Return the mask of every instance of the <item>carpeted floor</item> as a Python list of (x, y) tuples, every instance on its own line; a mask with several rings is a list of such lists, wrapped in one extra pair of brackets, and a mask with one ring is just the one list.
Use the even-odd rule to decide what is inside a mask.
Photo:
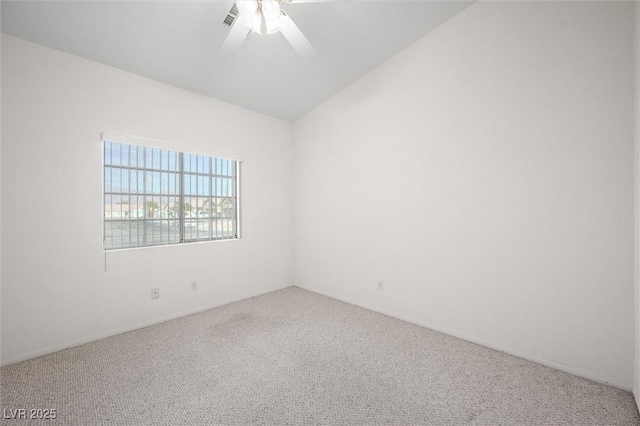
[[(467, 425), (521, 424), (540, 425), (639, 425), (640, 419), (631, 394), (599, 384), (297, 288), (291, 288), (1, 368), (1, 408), (56, 408), (58, 417), (43, 424), (88, 425), (115, 424), (123, 425), (258, 424), (283, 425)], [(21, 423), (2, 419), (3, 424)]]

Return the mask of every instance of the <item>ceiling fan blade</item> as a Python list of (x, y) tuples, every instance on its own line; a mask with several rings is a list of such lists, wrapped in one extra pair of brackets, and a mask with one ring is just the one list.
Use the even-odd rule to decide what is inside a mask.
[(221, 54), (231, 54), (237, 52), (242, 46), (250, 30), (243, 25), (241, 12), (239, 11), (221, 48)]
[(314, 57), (317, 53), (309, 41), (289, 16), (288, 14), (284, 13), (281, 18), (282, 26), (280, 31), (283, 35), (296, 51), (300, 55), (307, 58)]

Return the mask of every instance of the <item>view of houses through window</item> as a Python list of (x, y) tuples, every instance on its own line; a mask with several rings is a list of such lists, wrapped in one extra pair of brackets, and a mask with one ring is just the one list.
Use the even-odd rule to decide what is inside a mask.
[(238, 238), (237, 206), (238, 162), (234, 160), (104, 141), (104, 249), (112, 249)]

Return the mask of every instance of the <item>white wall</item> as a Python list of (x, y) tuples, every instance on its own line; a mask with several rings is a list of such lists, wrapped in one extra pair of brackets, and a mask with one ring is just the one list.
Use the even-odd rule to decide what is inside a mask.
[[(3, 275), (2, 270), (3, 270), (2, 263), (2, 248), (3, 244), (2, 233), (2, 213), (3, 209), (2, 202), (2, 172), (0, 168), (0, 309), (2, 306), (2, 279)], [(2, 44), (0, 39), (0, 167), (2, 164), (2, 103), (1, 101), (2, 97), (2, 86), (1, 82), (2, 78), (2, 60)], [(0, 363), (1, 361), (2, 335), (1, 331), (2, 329), (2, 316), (0, 311)], [(1, 14), (1, 8), (0, 11)]]
[(635, 291), (635, 312), (634, 325), (635, 329), (634, 378), (634, 387), (633, 389), (637, 404), (640, 408), (640, 2), (636, 1), (635, 6), (635, 103), (635, 198), (635, 249), (634, 253), (635, 271), (634, 283)]
[[(294, 123), (295, 282), (304, 287), (627, 389), (633, 386), (634, 164), (633, 147), (633, 3), (481, 2), (472, 6)], [(377, 280), (384, 280), (384, 291), (377, 290)]]
[[(4, 141), (2, 158), (3, 228), (2, 363), (7, 363), (159, 320), (292, 285), (292, 182), (292, 144), (290, 123), (274, 119), (44, 47), (2, 35), (2, 136)], [(100, 132), (109, 131), (205, 147), (244, 155), (242, 195), (243, 211), (243, 236), (242, 240), (109, 252), (106, 273), (102, 248), (101, 151)], [(150, 288), (160, 287), (160, 300), (150, 300)], [(190, 281), (198, 281), (198, 291), (189, 291)]]

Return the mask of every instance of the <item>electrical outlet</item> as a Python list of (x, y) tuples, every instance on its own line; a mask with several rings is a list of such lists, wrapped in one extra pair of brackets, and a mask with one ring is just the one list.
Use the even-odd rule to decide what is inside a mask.
[(152, 300), (157, 299), (159, 299), (159, 288), (154, 288), (152, 289), (151, 290), (151, 298)]
[(191, 290), (193, 291), (197, 290), (197, 281), (196, 283), (195, 281), (191, 283)]
[(382, 281), (378, 281), (378, 290), (384, 290), (384, 282)]

